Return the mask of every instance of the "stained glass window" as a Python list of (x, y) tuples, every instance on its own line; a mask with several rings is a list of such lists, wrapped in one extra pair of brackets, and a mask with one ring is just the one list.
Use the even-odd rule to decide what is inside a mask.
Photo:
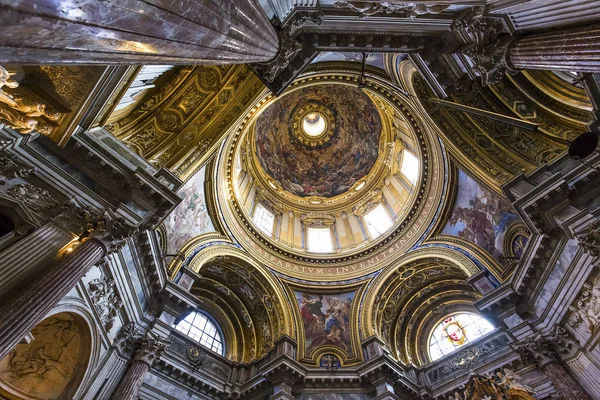
[(447, 317), (434, 329), (429, 342), (429, 353), (432, 361), (442, 357), (448, 354), (493, 330), (493, 326), (486, 320), (479, 315), (468, 313), (459, 313)]
[(197, 312), (192, 312), (176, 325), (176, 330), (186, 335), (211, 350), (223, 356), (223, 340), (220, 329), (206, 316), (204, 314)]

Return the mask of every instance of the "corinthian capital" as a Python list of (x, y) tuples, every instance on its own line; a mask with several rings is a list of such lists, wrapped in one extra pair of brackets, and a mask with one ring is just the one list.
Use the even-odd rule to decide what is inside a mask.
[(153, 338), (146, 337), (139, 339), (136, 350), (134, 354), (133, 361), (141, 361), (151, 366), (155, 362), (159, 360), (161, 356), (165, 353), (167, 348), (170, 343), (159, 338), (155, 339)]
[(302, 43), (299, 42), (291, 38), (289, 29), (284, 29), (279, 32), (280, 48), (275, 58), (269, 62), (257, 64), (255, 68), (259, 71), (261, 76), (268, 82), (274, 82), (280, 72), (284, 70), (302, 49)]
[(506, 60), (506, 55), (509, 46), (513, 38), (510, 34), (508, 28), (503, 20), (493, 17), (489, 17), (483, 16), (483, 7), (474, 7), (463, 12), (452, 25), (453, 30), (459, 34), (466, 43), (458, 50), (462, 53), (470, 58), (474, 63), (473, 70), (480, 75), (483, 87), (499, 81), (505, 73), (511, 70)]
[(568, 357), (576, 353), (579, 348), (579, 344), (577, 340), (573, 338), (571, 334), (563, 327), (557, 324), (556, 324), (548, 335), (546, 335), (546, 339), (551, 343), (553, 347), (556, 351), (561, 357)]
[(108, 211), (98, 212), (89, 206), (83, 205), (73, 198), (62, 206), (62, 212), (54, 218), (54, 221), (77, 235), (80, 240), (84, 239), (88, 237), (93, 237), (103, 241), (110, 252), (115, 252), (121, 249), (125, 243), (127, 239), (137, 232), (137, 229), (127, 224), (123, 219)]
[(510, 345), (519, 355), (523, 361), (536, 364), (541, 368), (550, 363), (558, 360), (558, 354), (554, 349), (550, 341), (543, 337), (539, 332), (522, 341)]

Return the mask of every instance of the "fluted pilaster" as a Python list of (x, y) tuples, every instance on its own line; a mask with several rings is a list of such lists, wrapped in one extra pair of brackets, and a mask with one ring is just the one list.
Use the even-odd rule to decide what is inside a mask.
[(264, 62), (274, 58), (278, 52), (279, 38), (256, 0), (214, 0), (202, 1), (184, 0), (178, 1), (154, 0), (150, 1), (134, 0), (86, 0), (75, 2), (58, 2), (51, 0), (0, 1), (0, 63), (27, 64), (190, 64), (222, 64)]
[(29, 234), (21, 238), (0, 252), (0, 297), (5, 295), (16, 283), (20, 281), (39, 266), (56, 256), (57, 252), (69, 242), (72, 238), (68, 233), (51, 223), (49, 223), (38, 228)]
[(66, 254), (43, 270), (19, 291), (14, 297), (5, 299), (0, 307), (0, 359), (7, 355), (23, 337), (35, 327), (62, 298), (68, 293), (85, 274), (88, 270), (106, 254), (106, 248), (100, 240), (92, 238), (85, 241), (71, 253)]
[(540, 33), (526, 35), (515, 40), (509, 48), (506, 56), (509, 67), (517, 69), (561, 70), (587, 72), (600, 72), (600, 24), (574, 27)]

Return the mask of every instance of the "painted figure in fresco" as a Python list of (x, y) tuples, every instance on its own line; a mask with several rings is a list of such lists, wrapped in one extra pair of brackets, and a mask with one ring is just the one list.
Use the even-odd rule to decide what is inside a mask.
[(176, 253), (186, 242), (196, 236), (205, 232), (213, 230), (211, 222), (204, 197), (203, 183), (204, 185), (204, 169), (202, 169), (184, 185), (178, 194), (182, 198), (182, 202), (178, 205), (165, 222), (165, 226), (167, 231), (168, 247), (168, 253)]
[(324, 318), (325, 316), (323, 312), (322, 313), (323, 302), (322, 304), (323, 297), (322, 295), (318, 295), (315, 299), (310, 300), (308, 307), (312, 315), (317, 317), (320, 318)]
[(336, 346), (347, 351), (350, 349), (350, 327), (352, 299), (353, 293), (328, 297), (321, 295), (302, 293), (296, 294), (300, 308), (300, 312), (305, 328), (306, 344), (306, 348), (308, 352), (321, 346), (328, 345)]
[[(378, 156), (381, 122), (377, 109), (368, 97), (356, 89), (332, 85), (322, 88), (312, 87), (295, 92), (283, 98), (270, 107), (260, 116), (255, 128), (256, 152), (260, 163), (265, 172), (280, 183), (286, 191), (301, 197), (315, 196), (332, 197), (345, 192), (359, 179), (366, 175), (372, 168)], [(319, 147), (310, 148), (301, 143), (297, 138), (290, 120), (295, 110), (310, 102), (316, 102), (335, 108), (335, 131), (328, 142)]]
[(340, 322), (337, 316), (341, 313), (341, 309), (337, 309), (339, 310), (333, 310), (328, 313), (328, 318), (327, 316), (326, 323), (325, 332), (331, 334), (333, 330), (342, 330), (344, 329)]
[[(453, 234), (477, 245), (487, 251), (493, 256), (498, 259), (503, 256), (503, 246), (504, 236), (510, 225), (519, 220), (508, 201), (482, 187), (463, 172), (459, 170), (459, 189), (457, 200), (444, 232)], [(459, 231), (454, 231), (450, 228), (460, 226)]]
[(304, 293), (301, 302), (301, 314), (306, 331), (312, 333), (321, 331), (324, 325), (326, 317), (322, 310), (323, 304), (322, 305), (323, 295), (314, 296)]

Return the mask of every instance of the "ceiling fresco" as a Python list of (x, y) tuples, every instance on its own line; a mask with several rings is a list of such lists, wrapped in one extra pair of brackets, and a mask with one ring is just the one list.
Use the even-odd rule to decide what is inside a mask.
[[(360, 90), (352, 87), (339, 85), (319, 85), (297, 90), (277, 101), (263, 112), (256, 122), (255, 132), (256, 154), (262, 168), (288, 192), (301, 197), (317, 196), (324, 197), (333, 197), (348, 191), (356, 181), (367, 175), (377, 161), (382, 124), (378, 110), (369, 97)], [(327, 140), (316, 145), (302, 140), (300, 119), (313, 109), (318, 110), (327, 120), (328, 131)]]
[(306, 353), (309, 354), (314, 350), (322, 346), (332, 346), (340, 348), (349, 355), (353, 355), (353, 351), (350, 339), (351, 325), (351, 310), (355, 292), (331, 295), (315, 294), (311, 294), (304, 292), (294, 292), (300, 308), (300, 314), (304, 325), (306, 341), (305, 342)]
[(215, 231), (207, 209), (204, 192), (205, 168), (203, 167), (179, 190), (178, 194), (183, 200), (169, 216), (165, 222), (165, 226), (167, 233), (167, 253), (175, 253), (189, 240), (203, 233)]
[[(458, 190), (455, 205), (442, 233), (459, 237), (477, 245), (499, 260), (504, 256), (504, 242), (505, 236), (511, 225), (521, 223), (521, 219), (517, 215), (508, 201), (483, 187), (459, 169)], [(523, 235), (518, 235), (523, 237), (520, 241), (527, 240)]]

